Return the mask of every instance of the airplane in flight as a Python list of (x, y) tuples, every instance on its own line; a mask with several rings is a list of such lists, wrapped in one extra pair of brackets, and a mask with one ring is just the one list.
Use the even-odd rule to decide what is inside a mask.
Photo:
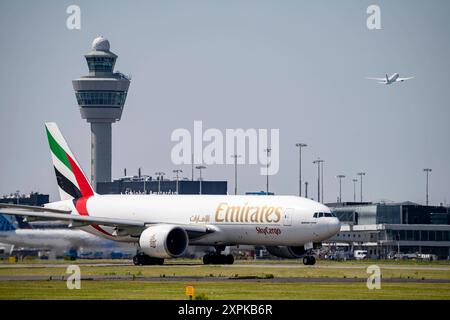
[(414, 78), (415, 77), (401, 78), (400, 77), (398, 73), (395, 73), (390, 77), (386, 74), (385, 78), (368, 78), (366, 79), (379, 81), (378, 83), (382, 84), (389, 85), (393, 84), (397, 82), (403, 82)]
[(55, 123), (46, 123), (45, 126), (61, 200), (49, 203), (41, 207), (7, 204), (0, 204), (0, 213), (37, 218), (69, 221), (70, 226), (114, 241), (138, 243), (140, 252), (132, 259), (136, 265), (149, 264), (163, 264), (165, 259), (175, 258), (183, 256), (189, 246), (213, 246), (217, 251), (204, 255), (203, 264), (233, 264), (234, 256), (221, 254), (227, 246), (240, 245), (256, 245), (265, 246), (269, 253), (281, 257), (295, 259), (302, 258), (305, 265), (315, 265), (315, 259), (312, 254), (315, 244), (334, 236), (340, 229), (340, 222), (327, 206), (312, 200), (294, 196), (186, 195), (163, 195), (159, 194), (143, 195), (100, 195), (95, 193), (63, 136)]

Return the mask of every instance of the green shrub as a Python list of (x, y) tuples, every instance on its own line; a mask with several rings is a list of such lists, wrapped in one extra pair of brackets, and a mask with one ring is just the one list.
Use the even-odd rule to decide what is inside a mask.
[(205, 293), (201, 293), (195, 296), (195, 300), (209, 300), (208, 296)]

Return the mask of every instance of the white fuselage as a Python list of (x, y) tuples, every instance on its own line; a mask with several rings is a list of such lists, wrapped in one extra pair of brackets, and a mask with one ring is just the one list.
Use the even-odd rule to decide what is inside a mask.
[(395, 82), (397, 82), (395, 81), (399, 78), (399, 74), (397, 73), (394, 74), (390, 77), (387, 79), (387, 84), (391, 84)]
[[(325, 240), (337, 233), (341, 227), (337, 218), (333, 217), (313, 218), (315, 212), (330, 212), (329, 208), (309, 199), (292, 196), (240, 196), (218, 195), (96, 195), (89, 198), (86, 203), (86, 208), (89, 215), (94, 217), (124, 219), (139, 221), (149, 224), (170, 224), (182, 226), (207, 226), (215, 231), (190, 241), (189, 245), (234, 245), (238, 244), (259, 245), (278, 245), (295, 246)], [(117, 236), (113, 235), (114, 228), (105, 226), (93, 227), (89, 226), (82, 229), (88, 232), (113, 240), (120, 241), (137, 242), (140, 238), (129, 236)], [(61, 201), (45, 205), (47, 207), (56, 209), (71, 210), (73, 215), (78, 213), (72, 201)]]

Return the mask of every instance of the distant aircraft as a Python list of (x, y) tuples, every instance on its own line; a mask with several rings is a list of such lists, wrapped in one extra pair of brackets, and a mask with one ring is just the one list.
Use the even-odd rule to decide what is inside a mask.
[(82, 250), (94, 250), (97, 252), (109, 253), (114, 252), (121, 252), (132, 256), (136, 251), (136, 246), (129, 243), (122, 243), (98, 237), (78, 229), (61, 228), (63, 227), (45, 229), (37, 228), (33, 228), (29, 223), (25, 222), (18, 217), (16, 218), (6, 215), (0, 215), (0, 242), (17, 247), (36, 248), (44, 250), (53, 250), (58, 254), (63, 254), (73, 249), (77, 251)]
[(393, 75), (389, 77), (386, 73), (386, 78), (368, 78), (366, 79), (380, 81), (377, 83), (383, 84), (390, 85), (397, 82), (403, 82), (407, 80), (413, 79), (415, 77), (404, 78), (400, 78), (398, 73), (394, 73)]
[(327, 206), (305, 198), (290, 196), (247, 196), (213, 195), (100, 195), (95, 193), (61, 133), (55, 123), (46, 123), (46, 130), (60, 194), (61, 201), (49, 203), (42, 207), (7, 204), (0, 204), (0, 213), (50, 220), (65, 220), (74, 228), (78, 228), (104, 238), (117, 241), (139, 244), (140, 253), (133, 258), (135, 265), (150, 264), (163, 264), (165, 259), (181, 257), (185, 254), (189, 245), (214, 246), (217, 252), (206, 254), (203, 258), (204, 264), (231, 264), (235, 261), (233, 255), (225, 255), (221, 253), (227, 246), (240, 245), (264, 245), (271, 254), (281, 257), (295, 259), (302, 258), (305, 265), (312, 265), (316, 262), (313, 253), (314, 245), (335, 235), (340, 229), (340, 222)]

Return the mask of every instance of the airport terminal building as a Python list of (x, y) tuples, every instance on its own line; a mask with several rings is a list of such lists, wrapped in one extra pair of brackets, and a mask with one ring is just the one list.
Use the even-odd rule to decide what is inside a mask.
[(334, 250), (341, 250), (352, 252), (357, 249), (366, 250), (369, 258), (389, 258), (396, 254), (413, 254), (418, 253), (435, 255), (440, 259), (448, 259), (450, 255), (450, 209), (443, 206), (425, 206), (410, 202), (396, 203), (347, 203), (327, 204), (339, 218), (342, 224), (340, 232), (323, 245)]
[(7, 195), (0, 197), (0, 203), (9, 204), (16, 204), (34, 206), (42, 206), (47, 203), (49, 202), (49, 195), (47, 194), (43, 194), (36, 192), (32, 192), (28, 194), (18, 194), (18, 193)]
[(97, 192), (100, 194), (168, 194), (202, 194), (223, 195), (227, 194), (227, 181), (196, 181), (184, 179), (179, 181), (154, 178), (150, 176), (129, 176), (117, 179), (112, 182), (97, 182)]

